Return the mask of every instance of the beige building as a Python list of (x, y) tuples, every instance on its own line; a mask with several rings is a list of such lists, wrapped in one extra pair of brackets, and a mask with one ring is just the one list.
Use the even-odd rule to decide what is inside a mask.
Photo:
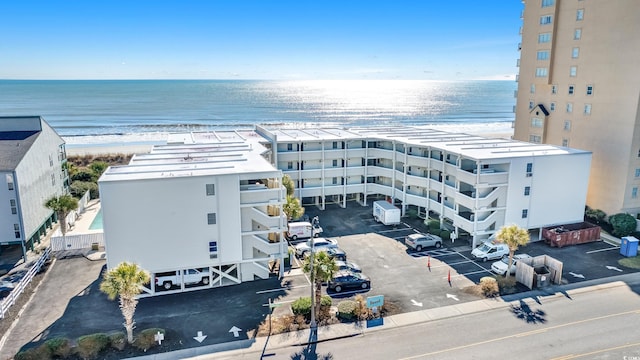
[(521, 47), (514, 138), (518, 140), (564, 146), (592, 151), (593, 156), (586, 205), (604, 211), (610, 215), (624, 211), (635, 215), (640, 212), (640, 120), (639, 112), (640, 78), (640, 0), (593, 1), (581, 0), (523, 0), (524, 5)]

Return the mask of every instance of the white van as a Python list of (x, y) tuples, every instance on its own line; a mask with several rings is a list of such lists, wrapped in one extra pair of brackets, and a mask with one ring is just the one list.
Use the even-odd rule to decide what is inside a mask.
[(286, 234), (288, 239), (295, 241), (295, 240), (313, 237), (318, 237), (324, 230), (319, 226), (312, 230), (312, 224), (309, 222), (293, 222), (288, 224), (288, 230)]
[(485, 262), (489, 260), (500, 259), (505, 255), (509, 255), (509, 248), (507, 244), (501, 243), (495, 243), (487, 241), (480, 246), (474, 249), (471, 253), (472, 256)]

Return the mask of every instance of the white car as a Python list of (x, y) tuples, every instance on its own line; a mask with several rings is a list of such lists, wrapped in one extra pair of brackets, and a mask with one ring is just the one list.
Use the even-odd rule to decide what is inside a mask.
[[(506, 255), (500, 260), (493, 263), (491, 267), (491, 271), (499, 275), (505, 275), (508, 267), (509, 257), (510, 256)], [(524, 259), (531, 258), (531, 256), (527, 254), (515, 254), (513, 258), (513, 263), (510, 269), (510, 273), (511, 275), (515, 274), (516, 270), (516, 265), (519, 260)]]
[(509, 248), (506, 244), (502, 243), (495, 243), (487, 241), (480, 246), (472, 250), (471, 254), (474, 258), (479, 259), (485, 262), (488, 260), (501, 259), (505, 255), (509, 255)]
[(311, 250), (311, 241), (313, 241), (314, 250), (315, 249), (337, 248), (338, 244), (336, 240), (328, 238), (312, 238), (305, 242), (295, 245), (295, 251), (297, 256), (302, 257)]

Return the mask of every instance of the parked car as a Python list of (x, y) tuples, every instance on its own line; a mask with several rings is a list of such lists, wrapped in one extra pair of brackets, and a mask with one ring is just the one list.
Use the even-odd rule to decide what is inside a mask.
[(415, 234), (411, 234), (405, 237), (405, 243), (408, 247), (417, 251), (422, 251), (423, 248), (430, 247), (440, 248), (442, 245), (442, 238), (438, 236), (431, 234), (421, 234), (417, 233)]
[(509, 255), (509, 249), (507, 245), (502, 243), (494, 243), (487, 241), (480, 246), (474, 249), (471, 253), (472, 256), (477, 259), (480, 259), (485, 262), (489, 260), (500, 259), (505, 255)]
[(336, 292), (340, 292), (345, 289), (366, 289), (370, 288), (370, 279), (365, 275), (361, 273), (357, 273), (348, 271), (343, 271), (337, 273), (328, 283), (328, 289), (334, 290)]
[(306, 253), (311, 250), (311, 242), (313, 241), (314, 248), (316, 251), (322, 249), (331, 248), (335, 248), (339, 246), (336, 240), (328, 238), (313, 238), (301, 243), (296, 245), (295, 248), (296, 255), (299, 257), (304, 257)]
[[(509, 259), (509, 255), (504, 255), (501, 260), (493, 263), (491, 267), (491, 271), (497, 274), (502, 275), (506, 275)], [(513, 258), (513, 262), (510, 271), (511, 275), (515, 274), (516, 270), (516, 265), (518, 261), (522, 259), (531, 258), (531, 256), (527, 254), (515, 254)]]
[(204, 285), (208, 285), (210, 280), (209, 273), (209, 269), (205, 268), (199, 269), (191, 269), (174, 271), (174, 272), (157, 273), (155, 277), (155, 284), (157, 288), (161, 286), (167, 290), (171, 289), (174, 286), (180, 286), (183, 278), (185, 285), (191, 285), (201, 283)]
[(355, 263), (351, 262), (344, 261), (338, 260), (339, 261), (335, 261), (336, 266), (338, 271), (348, 271), (356, 273), (358, 273), (362, 272), (360, 266)]

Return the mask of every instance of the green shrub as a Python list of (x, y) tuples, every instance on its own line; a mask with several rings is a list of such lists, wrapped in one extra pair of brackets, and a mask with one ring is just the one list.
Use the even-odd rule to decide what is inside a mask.
[(44, 343), (49, 349), (52, 355), (62, 358), (67, 358), (71, 353), (72, 348), (70, 340), (66, 338), (53, 338), (48, 340)]
[(440, 235), (443, 240), (449, 240), (451, 239), (450, 234), (451, 236), (451, 232), (447, 230), (442, 230)]
[(341, 301), (338, 305), (338, 312), (337, 316), (342, 319), (348, 320), (352, 320), (356, 315), (357, 304), (355, 301), (349, 300), (344, 300), (346, 301)]
[(127, 342), (126, 335), (124, 332), (117, 332), (109, 334), (110, 343), (111, 347), (120, 351), (124, 350), (125, 347)]
[(102, 161), (93, 161), (89, 166), (89, 167), (96, 177), (97, 178), (98, 178), (102, 175), (109, 165), (106, 162)]
[(86, 335), (78, 338), (77, 343), (77, 352), (80, 357), (84, 359), (93, 359), (97, 357), (99, 353), (106, 349), (110, 344), (110, 340), (109, 336), (103, 333), (96, 333), (94, 334)]
[(98, 178), (92, 171), (86, 168), (81, 168), (72, 175), (71, 178), (72, 182), (73, 181), (96, 182)]
[(440, 229), (440, 222), (437, 220), (435, 220), (431, 219), (433, 220), (428, 220), (427, 224), (429, 229), (432, 230)]
[(609, 217), (609, 221), (613, 228), (613, 235), (620, 237), (628, 236), (634, 232), (637, 226), (635, 218), (631, 215), (626, 213), (619, 213)]
[(40, 346), (33, 348), (28, 349), (20, 352), (14, 356), (14, 360), (48, 360), (52, 359), (51, 350), (47, 344), (41, 344)]
[(429, 233), (437, 236), (441, 236), (441, 232), (443, 232), (439, 229), (429, 229)]
[(93, 182), (79, 181), (75, 181), (71, 183), (70, 188), (71, 193), (74, 197), (81, 198), (88, 190), (92, 199), (95, 199), (99, 197), (99, 192), (98, 185)]
[(145, 351), (155, 346), (159, 345), (155, 338), (156, 334), (159, 332), (165, 335), (165, 330), (160, 328), (150, 328), (141, 331), (136, 337), (133, 345), (138, 348)]
[(499, 288), (498, 283), (496, 279), (492, 277), (482, 277), (480, 280), (480, 286), (482, 293), (485, 297), (491, 297), (496, 296), (499, 292)]
[(306, 317), (310, 316), (311, 308), (311, 301), (310, 297), (301, 297), (293, 302), (291, 305), (291, 308), (294, 315), (302, 315)]

